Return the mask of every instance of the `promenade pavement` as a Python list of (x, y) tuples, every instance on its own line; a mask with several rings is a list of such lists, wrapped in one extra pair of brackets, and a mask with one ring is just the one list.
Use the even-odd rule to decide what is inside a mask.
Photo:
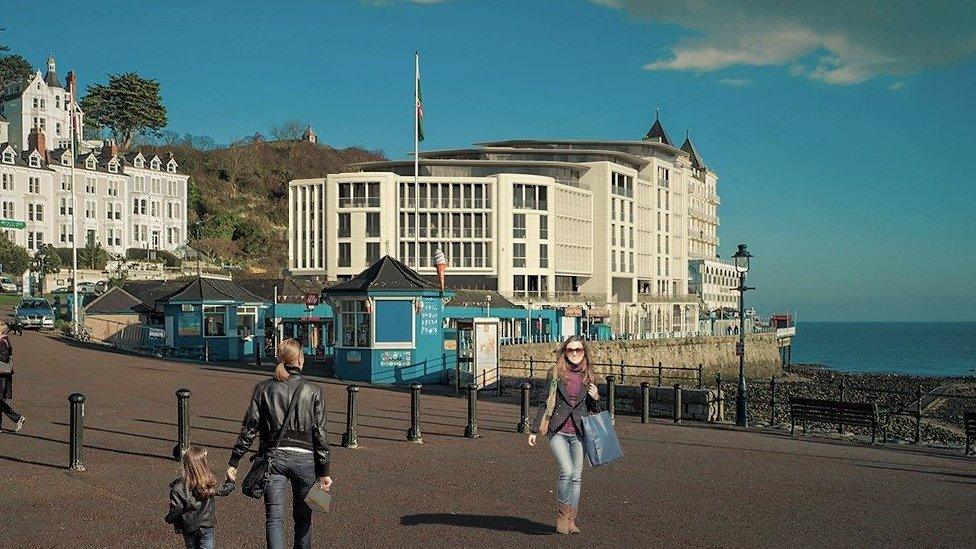
[[(617, 426), (626, 459), (605, 468), (585, 468), (579, 521), (587, 547), (763, 547), (970, 546), (976, 534), (971, 512), (976, 505), (976, 467), (972, 458), (938, 450), (857, 445), (831, 440), (688, 423), (678, 426), (660, 420), (644, 426), (632, 417), (620, 417)], [(191, 388), (192, 442), (209, 448), (212, 468), (221, 477), (253, 386), (265, 373), (173, 362), (76, 347), (55, 338), (30, 332), (13, 340), (17, 361), (13, 405), (28, 417), (24, 432), (0, 434), (0, 547), (181, 547), (182, 542), (162, 520), (166, 510), (168, 484), (179, 472), (170, 457), (176, 434), (176, 389)], [(531, 449), (515, 430), (519, 408), (511, 403), (480, 402), (479, 440), (464, 439), (465, 400), (447, 396), (424, 396), (422, 403), (422, 446), (404, 441), (409, 422), (409, 394), (367, 386), (360, 393), (359, 450), (333, 446), (334, 510), (314, 517), (314, 539), (318, 547), (547, 547), (568, 542), (553, 531), (555, 464), (545, 443)], [(238, 493), (218, 503), (217, 547), (264, 547), (263, 505)], [(84, 473), (67, 473), (68, 393), (86, 393)], [(328, 399), (330, 440), (337, 445), (344, 429), (346, 392), (342, 382), (322, 381)]]

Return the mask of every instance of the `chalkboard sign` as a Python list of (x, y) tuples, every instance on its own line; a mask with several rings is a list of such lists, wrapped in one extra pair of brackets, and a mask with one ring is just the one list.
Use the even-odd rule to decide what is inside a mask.
[(428, 302), (422, 310), (420, 314), (420, 335), (435, 335), (439, 333), (442, 328), (442, 321), (439, 311), (437, 307)]
[(381, 367), (386, 368), (401, 368), (411, 366), (411, 351), (383, 351), (381, 354)]
[(403, 343), (413, 345), (413, 300), (375, 300), (375, 317), (376, 327), (375, 342), (380, 343)]

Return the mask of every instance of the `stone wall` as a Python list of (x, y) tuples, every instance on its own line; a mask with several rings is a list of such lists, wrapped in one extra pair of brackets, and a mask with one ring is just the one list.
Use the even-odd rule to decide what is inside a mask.
[[(586, 343), (601, 376), (613, 373), (621, 385), (638, 385), (642, 380), (657, 385), (658, 363), (662, 366), (662, 385), (668, 386), (674, 383), (686, 385), (697, 384), (697, 369), (700, 363), (705, 386), (714, 385), (716, 374), (720, 372), (724, 378), (730, 380), (738, 375), (738, 357), (734, 354), (738, 336), (673, 339), (605, 341), (593, 341)], [(553, 362), (558, 342), (502, 346), (500, 354), (502, 376), (529, 377), (529, 358), (532, 358), (532, 372), (535, 377), (543, 377)], [(781, 364), (775, 335), (770, 333), (746, 335), (746, 371), (749, 379), (770, 377), (781, 373)], [(694, 369), (690, 371), (669, 370), (668, 367), (684, 367)], [(621, 361), (625, 364), (623, 380), (621, 384)], [(613, 367), (602, 365), (612, 363)]]

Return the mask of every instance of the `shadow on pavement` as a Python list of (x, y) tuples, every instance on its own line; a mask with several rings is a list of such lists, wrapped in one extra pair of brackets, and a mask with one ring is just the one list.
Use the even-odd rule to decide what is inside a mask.
[(553, 526), (540, 523), (521, 517), (443, 513), (425, 513), (401, 517), (400, 524), (406, 526), (429, 525), (441, 525), (501, 531), (507, 531), (518, 532), (529, 535), (548, 535), (554, 532)]
[(35, 465), (50, 468), (62, 470), (67, 468), (64, 466), (34, 461), (24, 460), (8, 456), (0, 455), (0, 461), (7, 461), (31, 465)]

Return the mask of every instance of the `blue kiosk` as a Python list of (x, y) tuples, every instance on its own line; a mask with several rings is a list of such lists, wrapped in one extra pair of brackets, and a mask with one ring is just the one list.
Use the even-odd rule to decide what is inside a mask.
[(335, 372), (338, 379), (387, 384), (422, 382), (443, 382), (455, 364), (456, 353), (444, 351), (443, 307), (445, 301), (455, 294), (451, 290), (442, 291), (439, 286), (390, 256), (385, 256), (354, 278), (323, 289), (322, 298), (335, 312)]

